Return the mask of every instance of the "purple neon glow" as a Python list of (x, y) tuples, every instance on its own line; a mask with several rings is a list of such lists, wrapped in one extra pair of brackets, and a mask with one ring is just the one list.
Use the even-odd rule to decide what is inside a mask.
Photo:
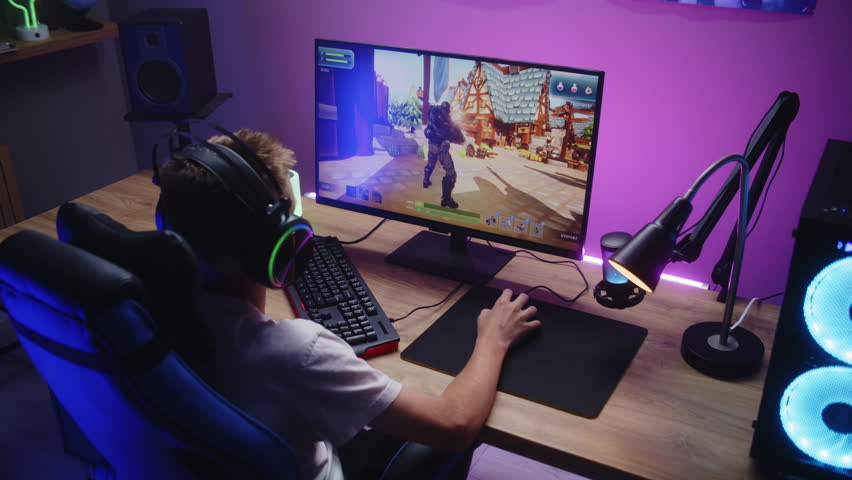
[[(701, 282), (669, 274), (664, 273), (661, 275), (661, 279), (670, 281), (702, 289), (708, 289), (709, 285)], [(584, 254), (583, 261), (599, 265), (603, 264), (602, 263), (602, 259), (596, 257), (590, 256)]]
[[(802, 107), (789, 132), (785, 159), (772, 187), (759, 224), (747, 241), (739, 294), (744, 297), (765, 296), (784, 290), (793, 244), (792, 233), (827, 138), (852, 141), (848, 118), (852, 107), (852, 63), (843, 55), (850, 45), (847, 20), (852, 17), (852, 1), (820, 0), (814, 16), (736, 9), (687, 6), (664, 1), (630, 0), (587, 1), (583, 0), (439, 0), (431, 6), (388, 0), (361, 2), (322, 0), (314, 2), (250, 2), (235, 11), (230, 1), (214, 0), (205, 3), (210, 13), (217, 72), (222, 90), (234, 92), (236, 101), (224, 104), (222, 115), (232, 123), (270, 131), (296, 152), (302, 186), (314, 190), (313, 39), (324, 38), (451, 52), (602, 70), (607, 72), (586, 244), (594, 248), (601, 235), (613, 231), (635, 232), (654, 217), (677, 195), (681, 194), (708, 165), (726, 154), (742, 152), (752, 130), (782, 89), (799, 93)], [(707, 279), (730, 234), (736, 210), (736, 198), (705, 245), (701, 257), (694, 262), (668, 265), (667, 274), (693, 279)], [(706, 184), (695, 200), (695, 215), (702, 214), (725, 175)], [(189, 0), (176, 0), (173, 6), (191, 6)]]

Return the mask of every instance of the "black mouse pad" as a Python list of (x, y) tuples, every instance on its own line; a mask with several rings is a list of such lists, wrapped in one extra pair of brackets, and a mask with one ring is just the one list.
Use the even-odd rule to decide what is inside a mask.
[[(498, 390), (584, 417), (593, 418), (597, 417), (628, 367), (647, 334), (647, 329), (618, 321), (532, 299), (529, 303), (538, 307), (537, 318), (542, 321), (541, 327), (514, 345), (507, 354), (498, 385)], [(401, 355), (404, 360), (453, 375), (458, 374), (466, 364), (473, 349), (476, 336), (476, 320), (482, 308), (491, 307), (502, 291), (488, 287), (476, 287), (471, 290), (403, 351)]]

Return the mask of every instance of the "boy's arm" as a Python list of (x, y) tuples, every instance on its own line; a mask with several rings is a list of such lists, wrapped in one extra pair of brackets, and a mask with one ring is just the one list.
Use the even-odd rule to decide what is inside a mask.
[(527, 301), (527, 295), (521, 294), (512, 302), (510, 290), (505, 290), (492, 309), (484, 309), (478, 317), (478, 335), (472, 355), (464, 368), (439, 396), (428, 395), (410, 388), (403, 388), (396, 400), (372, 422), (371, 426), (383, 432), (429, 445), (443, 450), (460, 450), (470, 445), (488, 416), (494, 401), (500, 370), (508, 348), (518, 339), (541, 324), (538, 320), (531, 320), (536, 314), (535, 307), (523, 308)]

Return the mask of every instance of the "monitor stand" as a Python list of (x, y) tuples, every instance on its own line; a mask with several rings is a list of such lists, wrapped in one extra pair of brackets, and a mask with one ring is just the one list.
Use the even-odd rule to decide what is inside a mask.
[(420, 232), (385, 258), (386, 262), (410, 268), (419, 271), (476, 285), (486, 283), (515, 256), (514, 252), (508, 250), (468, 241), (467, 236), (457, 232), (446, 235), (424, 230)]

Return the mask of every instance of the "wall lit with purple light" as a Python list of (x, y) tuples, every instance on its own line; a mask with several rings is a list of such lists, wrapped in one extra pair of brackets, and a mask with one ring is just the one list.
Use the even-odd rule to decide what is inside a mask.
[[(675, 196), (682, 195), (706, 166), (728, 153), (741, 153), (755, 126), (781, 90), (798, 92), (802, 107), (789, 132), (784, 162), (771, 190), (758, 226), (748, 240), (739, 293), (743, 296), (764, 296), (784, 290), (793, 242), (791, 233), (827, 138), (852, 140), (852, 64), (847, 56), (852, 47), (852, 1), (820, 0), (813, 16), (689, 5), (651, 0), (436, 0), (426, 2), (327, 0), (304, 2), (245, 2), (236, 14), (232, 1), (200, 2), (132, 2), (123, 9), (178, 3), (182, 6), (206, 6), (209, 10), (221, 90), (235, 92), (233, 116), (217, 120), (271, 131), (297, 152), (303, 192), (313, 184), (313, 39), (317, 37), (468, 54), (604, 70), (606, 75), (586, 249), (590, 255), (599, 256), (598, 239), (611, 230), (634, 232), (657, 215)], [(706, 283), (734, 223), (736, 198), (695, 263), (670, 265), (665, 272)], [(727, 173), (720, 173), (699, 191), (692, 220), (701, 215)]]

